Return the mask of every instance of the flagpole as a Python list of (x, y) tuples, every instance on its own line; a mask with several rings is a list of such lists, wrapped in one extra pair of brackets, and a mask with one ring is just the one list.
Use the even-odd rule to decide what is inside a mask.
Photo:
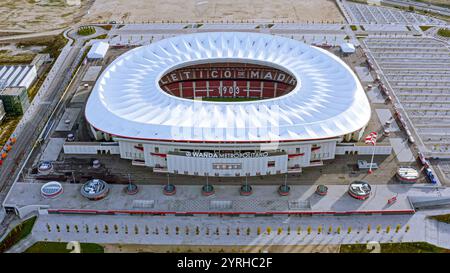
[(373, 145), (373, 150), (371, 158), (370, 166), (369, 169), (368, 174), (371, 174), (372, 172), (372, 167), (374, 156), (376, 141), (376, 139)]

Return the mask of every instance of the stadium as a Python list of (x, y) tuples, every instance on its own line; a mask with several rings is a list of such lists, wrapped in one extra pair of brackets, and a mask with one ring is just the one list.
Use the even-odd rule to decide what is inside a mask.
[(201, 176), (256, 176), (289, 173), (299, 173), (306, 167), (321, 165), (335, 157), (337, 145), (343, 142), (359, 141), (371, 116), (371, 109), (363, 87), (354, 73), (344, 62), (330, 52), (292, 39), (266, 34), (238, 32), (206, 32), (178, 36), (133, 49), (116, 58), (100, 75), (87, 102), (85, 116), (96, 139), (100, 141), (113, 141), (119, 144), (120, 158), (131, 160), (132, 164), (151, 167), (154, 172)]

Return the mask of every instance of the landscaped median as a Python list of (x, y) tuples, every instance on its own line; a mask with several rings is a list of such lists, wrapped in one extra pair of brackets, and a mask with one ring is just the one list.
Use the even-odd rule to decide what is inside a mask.
[(32, 246), (25, 251), (25, 253), (78, 253), (78, 249), (81, 253), (104, 253), (104, 247), (100, 245), (93, 243), (79, 243), (79, 249), (76, 248), (78, 247), (74, 247), (74, 244), (69, 244), (65, 242), (37, 242)]
[(379, 249), (373, 244), (370, 245), (366, 244), (345, 244), (340, 246), (340, 253), (450, 253), (450, 249), (441, 248), (431, 244), (424, 242), (406, 242), (402, 243), (379, 243)]
[(26, 237), (30, 234), (35, 222), (37, 217), (35, 216), (26, 220), (20, 224), (13, 228), (13, 230), (6, 236), (2, 242), (0, 242), (0, 253), (2, 253), (6, 251), (13, 246)]

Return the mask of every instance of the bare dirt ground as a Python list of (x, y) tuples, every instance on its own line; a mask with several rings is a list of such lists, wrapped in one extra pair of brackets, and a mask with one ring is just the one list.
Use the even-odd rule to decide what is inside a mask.
[(338, 8), (333, 0), (303, 0), (299, 1), (285, 0), (261, 0), (257, 1), (251, 0), (242, 0), (238, 1), (232, 0), (157, 0), (144, 1), (136, 0), (96, 0), (90, 9), (88, 14), (83, 18), (83, 22), (91, 22), (108, 21), (113, 20), (119, 22), (125, 21), (125, 22), (172, 21), (213, 21), (217, 22), (229, 20), (230, 21), (251, 20), (258, 21), (273, 21), (278, 22), (286, 20), (300, 22), (312, 21), (319, 22), (323, 21), (336, 22), (340, 22), (344, 20)]
[(0, 0), (0, 35), (12, 32), (28, 31), (37, 32), (63, 28), (70, 26), (79, 21), (80, 21), (81, 17), (87, 13), (87, 11), (94, 1), (95, 0), (81, 0), (79, 5), (68, 5), (65, 0), (42, 0), (38, 1), (34, 0)]
[(339, 253), (339, 245), (291, 245), (287, 246), (283, 245), (266, 245), (262, 246), (258, 245), (252, 246), (227, 246), (181, 245), (138, 245), (128, 244), (124, 245), (116, 244), (105, 244), (104, 247), (105, 253), (141, 253), (145, 252), (149, 253), (184, 253), (188, 252), (201, 253), (259, 253), (263, 252), (276, 253)]

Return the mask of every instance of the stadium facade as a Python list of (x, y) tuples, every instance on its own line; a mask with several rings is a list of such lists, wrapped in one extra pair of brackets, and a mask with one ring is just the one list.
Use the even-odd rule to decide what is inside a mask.
[(370, 105), (363, 89), (355, 74), (342, 60), (325, 50), (307, 45), (296, 40), (259, 33), (229, 32), (219, 33), (211, 32), (177, 36), (131, 50), (114, 60), (100, 76), (88, 100), (85, 115), (97, 140), (113, 140), (119, 144), (121, 158), (132, 160), (133, 164), (152, 167), (153, 171), (202, 176), (251, 176), (301, 172), (302, 168), (319, 165), (335, 157), (336, 145), (344, 141), (356, 141), (360, 139), (370, 118)]

